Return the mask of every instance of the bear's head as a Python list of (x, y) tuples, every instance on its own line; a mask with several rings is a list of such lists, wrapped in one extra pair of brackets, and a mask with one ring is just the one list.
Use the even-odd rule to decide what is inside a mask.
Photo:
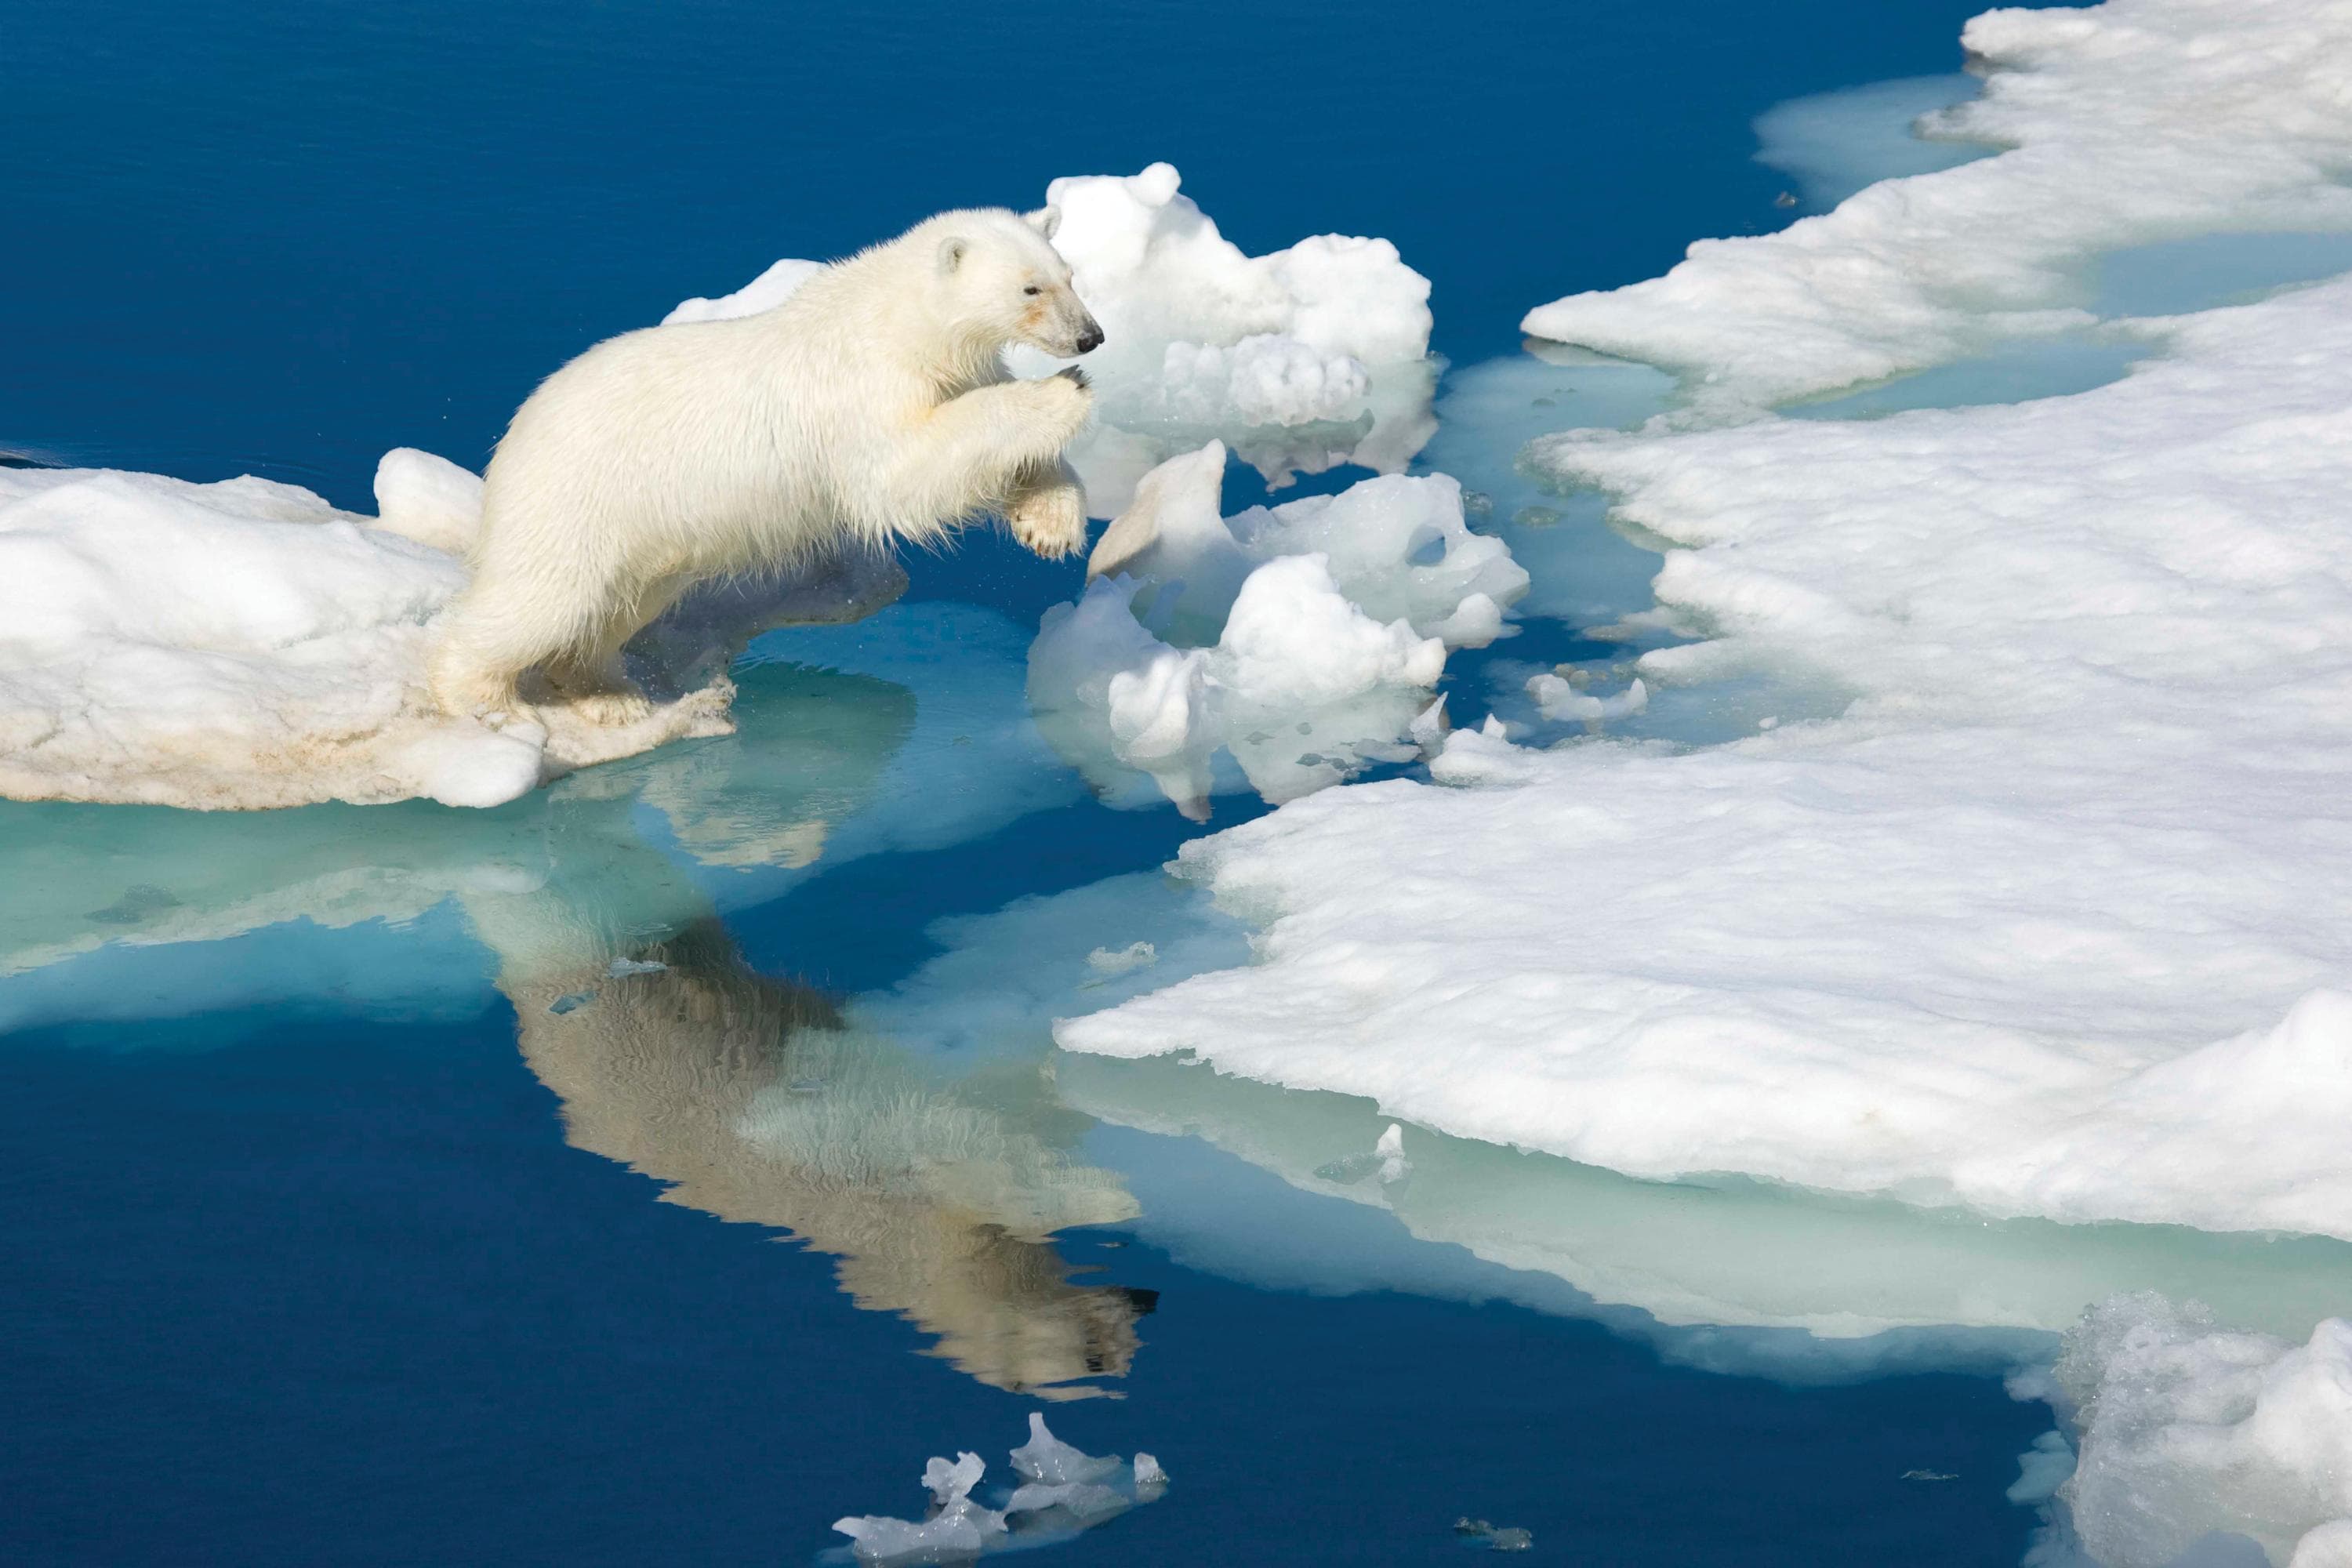
[(1071, 268), (1049, 242), (1060, 217), (1051, 206), (1024, 216), (1002, 208), (950, 213), (930, 221), (938, 228), (932, 254), (945, 311), (956, 336), (998, 348), (1019, 342), (1062, 359), (1085, 354), (1103, 343), (1103, 330), (1073, 289)]

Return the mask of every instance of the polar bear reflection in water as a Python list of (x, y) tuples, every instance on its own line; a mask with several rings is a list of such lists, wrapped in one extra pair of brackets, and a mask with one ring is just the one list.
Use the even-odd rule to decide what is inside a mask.
[[(530, 892), (464, 894), (467, 915), (498, 959), (498, 985), (516, 1007), (520, 1051), (533, 1072), (560, 1098), (569, 1142), (668, 1184), (666, 1197), (729, 1220), (776, 1226), (837, 1258), (840, 1284), (862, 1308), (898, 1313), (937, 1339), (936, 1352), (984, 1384), (1049, 1399), (1108, 1393), (1085, 1378), (1124, 1374), (1152, 1293), (1077, 1281), (1049, 1239), (1060, 1228), (1129, 1219), (1138, 1209), (1118, 1176), (1070, 1159), (1061, 1142), (1086, 1123), (1059, 1107), (1035, 1072), (992, 1074), (985, 1086), (956, 1082), (887, 1037), (846, 1026), (832, 1002), (814, 989), (753, 971), (684, 868), (645, 844), (627, 818), (639, 801), (663, 808), (688, 852), (709, 863), (805, 863), (822, 855), (828, 827), (866, 799), (912, 726), (913, 697), (897, 685), (859, 677), (772, 670), (746, 699), (740, 737), (613, 772), (598, 799), (572, 790), (548, 818), (551, 876)], [(762, 731), (791, 745), (760, 745)]]

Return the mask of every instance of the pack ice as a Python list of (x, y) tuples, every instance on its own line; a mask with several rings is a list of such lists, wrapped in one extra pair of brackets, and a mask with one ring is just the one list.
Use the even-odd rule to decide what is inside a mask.
[[(1160, 162), (1132, 176), (1068, 176), (1051, 181), (1045, 199), (1062, 213), (1053, 243), (1072, 266), (1076, 289), (1105, 328), (1108, 342), (1085, 362), (1097, 389), (1097, 424), (1068, 454), (1086, 484), (1092, 515), (1108, 518), (1125, 509), (1140, 477), (1162, 459), (1219, 436), (1273, 484), (1350, 462), (1382, 473), (1400, 472), (1436, 429), (1429, 411), (1438, 366), (1429, 356), (1430, 286), (1385, 239), (1322, 234), (1265, 256), (1246, 256), (1181, 188), (1179, 171)], [(780, 305), (819, 264), (786, 258), (730, 296), (684, 300), (666, 321), (696, 321), (753, 313)], [(1013, 366), (1024, 374), (1050, 372), (1055, 363), (1030, 351), (1015, 351)]]
[(424, 795), (453, 805), (494, 806), (564, 773), (688, 736), (729, 732), (726, 654), (747, 631), (781, 619), (842, 619), (887, 600), (895, 568), (849, 569), (760, 598), (723, 588), (700, 595), (642, 645), (676, 689), (646, 720), (623, 728), (583, 725), (557, 707), (500, 728), (441, 715), (423, 689), (429, 621), (465, 582), (460, 552), (479, 521), (479, 479), (435, 457), (400, 448), (379, 465), (377, 518), (340, 511), (307, 489), (247, 477), (205, 485), (146, 473), (0, 468), (0, 795), (255, 809), (333, 800), (369, 804)]
[(1501, 541), (1471, 533), (1464, 521), (1460, 487), (1448, 477), (1376, 476), (1334, 497), (1312, 497), (1223, 519), (1218, 504), (1227, 450), (1214, 442), (1155, 468), (1094, 551), (1085, 596), (1048, 611), (1029, 656), (1029, 696), (1043, 733), (1097, 785), (1109, 790), (1140, 771), (1169, 798), (1198, 813), (1213, 790), (1211, 754), (1227, 749), (1253, 787), (1277, 802), (1333, 784), (1370, 760), (1409, 760), (1437, 735), (1431, 695), (1452, 647), (1485, 646), (1503, 632), (1502, 612), (1528, 583)]
[[(1257, 966), (1202, 975), (1056, 1029), (1066, 1047), (1121, 1056), (1186, 1050), (1246, 1077), (1370, 1097), (1390, 1115), (1651, 1177), (1716, 1171), (2018, 1215), (2352, 1235), (2352, 1168), (2341, 1156), (2352, 1100), (2352, 280), (2142, 327), (2168, 351), (2122, 381), (2065, 398), (1849, 422), (1766, 419), (1694, 434), (1569, 435), (1537, 443), (1532, 459), (1570, 483), (1600, 486), (1668, 549), (1655, 588), (1664, 611), (1702, 640), (1644, 654), (1637, 669), (1651, 689), (1741, 677), (1775, 682), (1838, 714), (1698, 752), (1591, 741), (1544, 752), (1457, 731), (1431, 769), (1443, 788), (1399, 781), (1324, 794), (1184, 850), (1181, 868), (1265, 926)], [(1972, 46), (2031, 68), (1989, 84), (1994, 109), (2111, 104), (2123, 125), (2019, 152), (1865, 190), (1811, 230), (1738, 243), (1750, 301), (1858, 289), (1841, 322), (1907, 321), (1936, 265), (1897, 247), (1855, 276), (1835, 237), (1873, 211), (2040, 213), (2052, 180), (2133, 190), (2144, 142), (2181, 146), (2193, 218), (2331, 222), (2342, 195), (2294, 184), (2339, 109), (2314, 78), (2352, 29), (2352, 6), (2122, 0), (2094, 11), (1998, 12), (1970, 26)], [(1700, 302), (1611, 345), (1776, 389), (1883, 370), (1796, 331), (1804, 375), (1767, 374), (1746, 357), (1780, 333)], [(1969, 241), (1994, 276), (2050, 263), (2047, 224), (1986, 221)]]

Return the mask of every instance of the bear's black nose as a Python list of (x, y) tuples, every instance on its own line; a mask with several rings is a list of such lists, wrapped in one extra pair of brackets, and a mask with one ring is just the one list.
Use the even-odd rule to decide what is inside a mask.
[(1090, 320), (1076, 339), (1076, 351), (1080, 355), (1088, 353), (1100, 346), (1105, 342), (1105, 334), (1098, 324)]

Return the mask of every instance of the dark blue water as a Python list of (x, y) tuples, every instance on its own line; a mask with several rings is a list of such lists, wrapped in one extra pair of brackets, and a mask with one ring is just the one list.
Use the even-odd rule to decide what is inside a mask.
[[(1975, 1564), (2015, 1561), (2033, 1520), (2000, 1495), (2046, 1413), (2007, 1399), (1990, 1363), (1822, 1380), (1706, 1370), (1706, 1344), (1643, 1337), (1547, 1276), (1540, 1290), (1391, 1220), (1053, 1088), (1034, 1026), (824, 1045), (851, 999), (901, 989), (994, 910), (1154, 868), (1197, 829), (1170, 809), (1111, 811), (1020, 738), (1019, 638), (1076, 578), (984, 534), (911, 565), (910, 604), (856, 631), (800, 634), (744, 676), (740, 737), (601, 772), (491, 815), (410, 807), (201, 820), (137, 810), (0, 807), (0, 914), (22, 965), (0, 984), (0, 1559), (37, 1563), (807, 1561), (838, 1513), (912, 1510), (925, 1457), (975, 1447), (997, 1468), (1035, 1401), (1005, 1369), (1070, 1359), (990, 1337), (1077, 1333), (1108, 1399), (1053, 1406), (1057, 1431), (1096, 1450), (1154, 1450), (1176, 1479), (1169, 1499), (1058, 1549), (1070, 1562), (1460, 1562), (1456, 1514), (1532, 1528), (1542, 1557), (1593, 1564)], [(1435, 283), (1436, 347), (1463, 364), (1508, 352), (1528, 305), (1663, 270), (1692, 237), (1771, 226), (1781, 177), (1749, 162), (1751, 118), (1791, 96), (1951, 68), (1969, 0), (1399, 6), (568, 5), (0, 4), (0, 450), (210, 479), (257, 471), (363, 508), (376, 456), (405, 443), (478, 465), (534, 379), (591, 342), (745, 280), (777, 256), (841, 254), (944, 205), (1036, 203), (1048, 178), (1171, 162), (1232, 238), (1257, 252), (1327, 229), (1388, 236)], [(1050, 1194), (1064, 1167), (1121, 1173), (1141, 1214), (1054, 1228), (913, 1164), (866, 1170), (884, 1105), (917, 1107)], [(812, 1084), (887, 1077), (837, 1150), (748, 1174), (700, 1166), (717, 1118), (764, 1115), (804, 1071)], [(1170, 1215), (1288, 1215), (1360, 1266), (1287, 1279), (1159, 1240)], [(1008, 963), (954, 991), (953, 1019), (1017, 1014), (1027, 976)], [(1157, 939), (1233, 955), (1231, 931), (1184, 927)], [(649, 952), (662, 974), (608, 981), (606, 960)]]

